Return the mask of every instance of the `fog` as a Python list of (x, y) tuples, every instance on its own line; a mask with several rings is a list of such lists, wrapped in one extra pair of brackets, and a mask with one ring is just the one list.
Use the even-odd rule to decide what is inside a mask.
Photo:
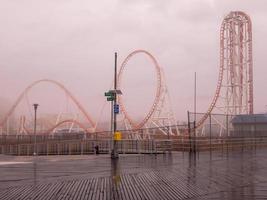
[[(211, 101), (215, 92), (219, 69), (219, 35), (220, 25), (224, 17), (231, 11), (240, 10), (245, 12), (251, 17), (253, 25), (254, 93), (254, 107), (256, 113), (266, 112), (267, 98), (265, 89), (267, 85), (265, 75), (267, 71), (265, 67), (267, 46), (267, 27), (266, 23), (267, 15), (267, 3), (263, 0), (167, 0), (104, 0), (100, 1), (82, 0), (0, 0), (0, 82), (0, 99), (7, 99), (2, 107), (11, 106), (22, 91), (31, 83), (40, 79), (47, 78), (59, 81), (75, 96), (95, 120), (100, 116), (101, 109), (105, 103), (104, 92), (110, 89), (112, 84), (114, 64), (114, 52), (118, 52), (118, 61), (120, 65), (128, 54), (137, 49), (143, 49), (148, 51), (155, 57), (165, 73), (166, 80), (174, 112), (178, 120), (185, 120), (187, 110), (193, 110), (194, 71), (197, 73), (197, 112), (205, 112)], [(153, 101), (155, 90), (155, 70), (151, 62), (145, 57), (132, 57), (131, 62), (126, 67), (123, 81), (124, 85), (124, 97), (126, 106), (132, 116), (142, 118)], [(68, 103), (65, 93), (52, 85), (41, 84), (28, 93), (28, 99), (21, 103), (20, 109), (28, 109), (26, 101), (30, 104), (37, 101), (40, 105), (39, 113), (57, 112)], [(107, 103), (99, 120), (104, 121), (108, 119), (109, 107)], [(20, 113), (18, 108), (16, 113)]]

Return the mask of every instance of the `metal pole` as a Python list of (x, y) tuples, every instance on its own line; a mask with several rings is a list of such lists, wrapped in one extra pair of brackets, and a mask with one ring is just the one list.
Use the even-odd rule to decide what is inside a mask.
[(37, 112), (38, 104), (33, 104), (34, 108), (34, 151), (33, 155), (36, 156), (36, 152), (37, 154), (36, 149), (37, 151), (36, 146), (36, 124), (37, 118), (36, 120)]
[(209, 127), (210, 131), (209, 129), (210, 143), (210, 156), (212, 151), (211, 144), (211, 138), (212, 140), (211, 135), (211, 127), (212, 129), (211, 124), (211, 114), (209, 114), (209, 122), (210, 126)]
[[(116, 113), (114, 111), (114, 106), (117, 105), (117, 93), (116, 95), (117, 87), (117, 52), (115, 52), (115, 58), (114, 75), (114, 92), (115, 90), (114, 97), (114, 104), (112, 109), (113, 115), (113, 135), (114, 137), (116, 130), (117, 132), (117, 128)], [(113, 136), (113, 150), (111, 154), (111, 158), (118, 158), (117, 145), (117, 143)]]
[(194, 74), (194, 120), (196, 123), (196, 71)]
[(114, 103), (115, 102), (111, 101), (111, 122), (110, 137), (110, 142), (111, 140), (110, 145), (110, 153), (114, 152), (113, 151), (113, 111)]
[(192, 152), (191, 136), (191, 132), (190, 121), (190, 115), (189, 111), (187, 111), (188, 119), (188, 128), (189, 142), (189, 151)]
[[(117, 88), (117, 52), (115, 52), (115, 61), (114, 76), (114, 89), (116, 92)], [(116, 132), (117, 128), (116, 113), (114, 113), (114, 133)], [(117, 103), (117, 95), (115, 91), (114, 98), (115, 96), (114, 101), (114, 105), (118, 104)]]
[(193, 126), (194, 124), (194, 155), (196, 152), (196, 122), (195, 120)]
[(7, 128), (6, 126), (7, 131), (6, 135), (10, 135), (9, 128), (10, 130), (9, 126), (10, 128), (9, 118), (8, 116), (7, 121)]
[(229, 122), (228, 118), (228, 114), (226, 114), (226, 133), (228, 138), (229, 136), (229, 123), (228, 120)]
[(194, 153), (196, 153), (196, 71), (194, 74)]

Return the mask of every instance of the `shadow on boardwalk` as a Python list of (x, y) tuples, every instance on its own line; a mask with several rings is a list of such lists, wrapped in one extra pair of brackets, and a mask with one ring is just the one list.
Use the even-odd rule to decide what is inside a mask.
[(111, 160), (108, 155), (94, 156), (40, 156), (36, 158), (28, 157), (20, 157), (0, 156), (0, 199), (110, 199), (149, 199), (153, 200), (158, 199), (232, 199), (254, 199), (267, 198), (267, 150), (262, 149), (257, 151), (234, 151), (227, 154), (219, 153), (200, 153), (196, 155), (192, 155), (185, 153), (176, 152), (171, 154), (155, 155), (120, 155), (119, 160)]

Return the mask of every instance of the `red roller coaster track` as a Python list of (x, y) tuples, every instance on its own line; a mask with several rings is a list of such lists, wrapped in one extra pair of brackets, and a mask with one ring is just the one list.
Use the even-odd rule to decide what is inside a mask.
[(58, 123), (54, 126), (48, 130), (44, 132), (46, 133), (44, 134), (51, 134), (56, 128), (65, 123), (73, 123), (77, 125), (82, 129), (86, 132), (84, 133), (90, 133), (86, 127), (81, 123), (78, 121), (71, 119), (67, 120), (64, 120)]
[[(78, 101), (71, 93), (71, 92), (66, 89), (62, 84), (56, 81), (48, 79), (43, 79), (34, 82), (27, 87), (21, 94), (17, 99), (11, 108), (0, 123), (0, 127), (3, 127), (5, 123), (6, 123), (8, 119), (14, 111), (20, 102), (23, 98), (26, 93), (32, 88), (40, 83), (45, 82), (53, 84), (57, 86), (65, 92), (70, 98), (82, 113), (85, 117), (90, 125), (95, 129), (95, 123), (83, 107)], [(57, 127), (64, 123), (69, 122), (70, 122), (70, 120), (60, 122), (53, 127), (53, 130)], [(87, 131), (87, 129), (75, 120), (71, 120), (71, 122), (78, 124), (81, 128)]]
[[(61, 121), (55, 125), (51, 128), (43, 132), (42, 133), (42, 134), (49, 135), (52, 133), (53, 133), (54, 130), (61, 125), (67, 123), (73, 123), (77, 125), (83, 130), (84, 130), (85, 133), (90, 133), (86, 127), (81, 123), (78, 121), (72, 119), (69, 119)], [(32, 135), (33, 133), (33, 131), (28, 130), (25, 126), (25, 124), (23, 124), (23, 127), (25, 131), (28, 135)]]
[(162, 80), (160, 67), (157, 61), (148, 51), (142, 50), (135, 50), (127, 56), (125, 60), (122, 62), (120, 70), (118, 74), (118, 86), (120, 89), (121, 85), (121, 84), (123, 72), (124, 71), (127, 64), (130, 59), (137, 54), (144, 54), (148, 56), (152, 62), (156, 70), (157, 75), (157, 82), (156, 95), (153, 103), (149, 111), (146, 115), (144, 119), (139, 123), (134, 122), (134, 121), (127, 112), (124, 105), (122, 96), (119, 96), (118, 100), (123, 114), (130, 124), (133, 129), (138, 129), (143, 127), (150, 118), (156, 109), (160, 99), (161, 94)]
[[(252, 60), (252, 29), (251, 20), (249, 16), (243, 12), (237, 11), (231, 13), (225, 17), (222, 23), (220, 33), (220, 63), (219, 76), (216, 91), (212, 101), (207, 111), (203, 117), (197, 122), (197, 127), (201, 127), (210, 114), (215, 107), (220, 95), (222, 87), (222, 83), (224, 79), (229, 79), (227, 87), (233, 90), (239, 85), (239, 97), (238, 102), (230, 107), (229, 104), (225, 106), (225, 114), (229, 114), (228, 110), (234, 107), (236, 108), (245, 107), (245, 112), (239, 111), (234, 112), (230, 114), (253, 114), (253, 73), (252, 69), (253, 65)], [(239, 78), (237, 82), (234, 82), (236, 74), (238, 74)], [(243, 87), (247, 87), (245, 92), (243, 92)], [(228, 73), (226, 78), (224, 77), (224, 73)], [(228, 103), (234, 102), (234, 100), (229, 100)], [(227, 98), (229, 98), (229, 91)], [(233, 99), (235, 98), (231, 97)]]

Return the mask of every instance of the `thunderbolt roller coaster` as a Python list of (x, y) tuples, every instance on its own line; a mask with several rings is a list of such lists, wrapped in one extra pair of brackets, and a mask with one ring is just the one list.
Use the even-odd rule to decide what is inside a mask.
[[(252, 26), (250, 17), (243, 12), (237, 11), (229, 13), (224, 19), (221, 26), (220, 35), (220, 60), (219, 75), (215, 94), (207, 111), (196, 123), (196, 128), (201, 128), (205, 123), (208, 117), (215, 109), (225, 114), (235, 115), (240, 114), (253, 114), (253, 75), (252, 42)], [(118, 76), (118, 87), (121, 87), (122, 83), (121, 80), (127, 64), (132, 57), (138, 54), (145, 54), (152, 62), (156, 70), (156, 78), (157, 82), (156, 89), (156, 94), (152, 105), (142, 121), (138, 123), (136, 123), (126, 110), (124, 105), (122, 96), (119, 97), (119, 103), (124, 117), (129, 125), (129, 128), (134, 130), (143, 128), (149, 123), (154, 125), (154, 127), (160, 127), (166, 125), (156, 120), (161, 118), (160, 114), (164, 110), (162, 105), (166, 103), (165, 98), (167, 94), (167, 88), (164, 82), (163, 73), (162, 69), (153, 55), (147, 51), (143, 50), (136, 50), (129, 54), (122, 63)], [(65, 123), (73, 122), (74, 123), (87, 132), (93, 132), (97, 131), (96, 123), (90, 116), (84, 108), (72, 94), (60, 83), (56, 81), (47, 79), (43, 79), (34, 82), (25, 89), (5, 116), (1, 122), (0, 125), (3, 128), (5, 124), (27, 92), (36, 85), (42, 82), (54, 84), (66, 93), (81, 112), (92, 129), (91, 131), (78, 121), (71, 119), (60, 121), (55, 126), (46, 131), (51, 133), (57, 127)], [(169, 109), (166, 119), (169, 123), (176, 124), (176, 120), (173, 118), (172, 109)], [(178, 130), (175, 134), (179, 134)], [(27, 131), (26, 127), (23, 128)]]

